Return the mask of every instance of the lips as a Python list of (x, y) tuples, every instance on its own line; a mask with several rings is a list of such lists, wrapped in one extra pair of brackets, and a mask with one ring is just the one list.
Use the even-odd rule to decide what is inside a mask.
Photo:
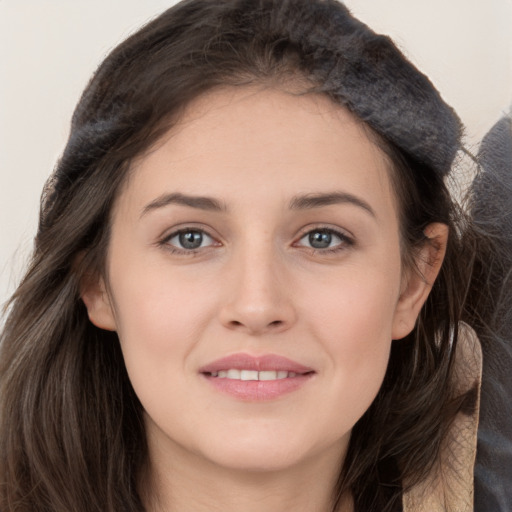
[(315, 373), (313, 369), (281, 356), (272, 354), (256, 357), (242, 353), (238, 353), (219, 359), (200, 368), (199, 372), (218, 390), (239, 399), (252, 401), (271, 400), (301, 388)]
[(217, 360), (199, 369), (200, 373), (212, 373), (234, 369), (263, 372), (270, 371), (282, 371), (291, 372), (297, 374), (306, 374), (314, 371), (314, 370), (282, 356), (271, 354), (256, 357), (243, 353), (238, 353)]
[(288, 378), (292, 378), (297, 376), (297, 373), (280, 370), (276, 371), (271, 370), (265, 371), (249, 370), (245, 369), (241, 370), (232, 368), (233, 369), (223, 370), (216, 372), (211, 372), (208, 376), (220, 378), (226, 378), (234, 380), (251, 381), (267, 381)]

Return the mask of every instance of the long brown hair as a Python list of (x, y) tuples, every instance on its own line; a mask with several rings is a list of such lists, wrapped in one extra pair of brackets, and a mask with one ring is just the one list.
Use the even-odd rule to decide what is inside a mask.
[(108, 56), (86, 88), (73, 116), (71, 134), (64, 152), (42, 195), (40, 221), (33, 257), (26, 274), (10, 302), (0, 352), (0, 511), (5, 512), (115, 512), (140, 512), (144, 509), (136, 487), (147, 454), (142, 408), (130, 384), (116, 335), (92, 326), (79, 296), (79, 283), (87, 275), (102, 272), (109, 239), (109, 217), (113, 203), (134, 159), (142, 155), (177, 121), (186, 104), (204, 92), (221, 85), (280, 84), (293, 80), (305, 92), (322, 92), (363, 120), (392, 163), (392, 176), (399, 199), (404, 262), (413, 261), (416, 249), (426, 242), (423, 231), (430, 222), (445, 222), (451, 229), (444, 265), (413, 332), (407, 338), (393, 343), (387, 374), (376, 400), (354, 428), (348, 452), (333, 499), (335, 503), (347, 489), (354, 494), (357, 510), (395, 510), (404, 487), (424, 478), (458, 409), (450, 388), (452, 362), (467, 285), (471, 251), (464, 235), (467, 231), (444, 183), (459, 144), (460, 123), (425, 77), (409, 64), (388, 38), (377, 35), (352, 17), (343, 5), (333, 0), (187, 0), (168, 10), (124, 42)]

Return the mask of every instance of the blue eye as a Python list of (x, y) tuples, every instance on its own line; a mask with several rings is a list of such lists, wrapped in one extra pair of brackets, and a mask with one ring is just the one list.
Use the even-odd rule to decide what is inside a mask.
[(345, 247), (348, 245), (352, 245), (352, 240), (348, 237), (331, 229), (315, 229), (304, 235), (299, 241), (299, 245), (309, 247), (316, 250), (334, 250)]
[(213, 245), (214, 241), (211, 237), (201, 230), (191, 229), (184, 229), (172, 234), (166, 239), (165, 243), (172, 246), (177, 249), (187, 251), (193, 251), (205, 247)]
[(308, 234), (308, 241), (310, 245), (314, 248), (318, 249), (322, 249), (330, 247), (333, 237), (332, 233), (324, 231), (316, 231)]

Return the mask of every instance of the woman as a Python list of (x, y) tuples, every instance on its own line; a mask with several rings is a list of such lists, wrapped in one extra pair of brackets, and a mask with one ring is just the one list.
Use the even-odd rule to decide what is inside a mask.
[(461, 123), (427, 79), (405, 60), (388, 38), (373, 34), (336, 1), (222, 1), (186, 0), (161, 15), (114, 50), (92, 78), (75, 111), (69, 142), (43, 197), (33, 262), (13, 299), (1, 342), (1, 511), (285, 510), (470, 510), (478, 370), (477, 347), (470, 331), (459, 327), (471, 266), (469, 232), (444, 183), (460, 145)]

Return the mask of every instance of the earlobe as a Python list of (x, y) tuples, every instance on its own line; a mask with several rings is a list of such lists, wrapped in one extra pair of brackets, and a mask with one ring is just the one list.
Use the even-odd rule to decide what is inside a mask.
[(393, 319), (392, 339), (397, 340), (405, 337), (413, 330), (419, 313), (429, 294), (441, 268), (445, 256), (448, 237), (448, 226), (441, 223), (433, 223), (428, 225), (424, 232), (428, 239), (424, 244), (415, 259), (416, 268), (409, 269), (404, 277), (404, 281)]
[(88, 275), (82, 279), (80, 287), (80, 294), (88, 312), (89, 319), (95, 326), (105, 330), (116, 331), (116, 326), (115, 317), (109, 296), (104, 281), (102, 277)]

